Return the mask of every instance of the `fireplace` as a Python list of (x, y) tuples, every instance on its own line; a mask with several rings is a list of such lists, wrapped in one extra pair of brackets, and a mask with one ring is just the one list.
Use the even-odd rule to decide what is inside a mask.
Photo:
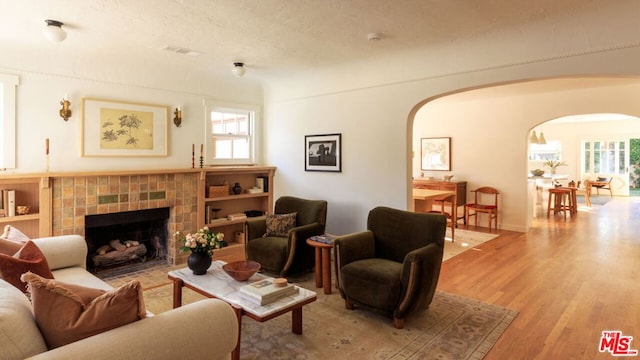
[(167, 259), (168, 230), (167, 225), (170, 214), (170, 207), (129, 211), (85, 216), (85, 238), (88, 246), (87, 261), (87, 268), (95, 272), (102, 269), (127, 266), (134, 263), (145, 262), (150, 259)]

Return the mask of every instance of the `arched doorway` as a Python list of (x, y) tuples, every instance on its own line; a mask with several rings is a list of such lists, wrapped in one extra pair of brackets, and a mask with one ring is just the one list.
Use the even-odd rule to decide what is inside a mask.
[[(450, 175), (468, 181), (468, 189), (486, 185), (493, 185), (501, 190), (501, 219), (499, 227), (508, 230), (527, 232), (530, 225), (530, 201), (527, 189), (528, 165), (525, 160), (528, 155), (528, 136), (530, 129), (545, 121), (569, 115), (593, 113), (622, 113), (636, 116), (640, 115), (640, 105), (635, 100), (640, 94), (640, 81), (635, 78), (607, 77), (570, 77), (524, 81), (516, 83), (489, 85), (483, 88), (463, 89), (458, 92), (430, 98), (417, 105), (411, 113), (409, 124), (410, 131), (411, 177), (430, 176), (441, 178)], [(451, 137), (451, 157), (452, 165), (450, 171), (423, 171), (420, 167), (420, 140), (425, 137)]]

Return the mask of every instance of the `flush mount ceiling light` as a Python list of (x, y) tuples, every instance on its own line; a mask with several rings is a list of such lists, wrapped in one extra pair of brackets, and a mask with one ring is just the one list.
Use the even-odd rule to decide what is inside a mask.
[(234, 66), (232, 70), (232, 73), (237, 77), (242, 77), (245, 73), (246, 69), (244, 67), (244, 63), (240, 62), (234, 62)]
[(43, 32), (48, 39), (53, 42), (58, 42), (62, 41), (66, 38), (67, 34), (62, 28), (63, 23), (59, 21), (55, 20), (44, 20), (47, 25)]
[(370, 41), (378, 41), (382, 39), (382, 35), (379, 33), (370, 33), (367, 35), (367, 39)]

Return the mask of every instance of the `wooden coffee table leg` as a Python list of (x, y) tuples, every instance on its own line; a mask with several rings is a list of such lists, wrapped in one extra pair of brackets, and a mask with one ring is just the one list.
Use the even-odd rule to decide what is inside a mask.
[(322, 269), (323, 265), (322, 260), (322, 255), (321, 248), (317, 247), (315, 247), (315, 279), (316, 287), (320, 289), (323, 285), (323, 278)]
[(241, 336), (241, 323), (243, 312), (242, 308), (236, 307), (237, 306), (232, 306), (233, 309), (236, 315), (238, 323), (238, 327), (237, 342), (235, 349), (232, 352), (232, 360), (239, 360), (240, 358)]
[(181, 307), (182, 303), (182, 288), (184, 285), (183, 281), (180, 279), (174, 278), (173, 281), (173, 308)]
[(322, 273), (323, 271), (322, 277), (324, 290), (324, 294), (331, 294), (331, 277), (330, 260), (331, 248), (326, 247), (322, 249)]
[(300, 307), (293, 310), (292, 311), (292, 332), (296, 334), (302, 334), (303, 330), (302, 329), (302, 307)]

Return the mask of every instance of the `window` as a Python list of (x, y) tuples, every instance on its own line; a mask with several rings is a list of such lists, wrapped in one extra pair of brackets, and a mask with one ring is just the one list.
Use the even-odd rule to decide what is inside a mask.
[(15, 168), (16, 154), (16, 91), (19, 80), (18, 76), (10, 75), (0, 74), (0, 152), (0, 169), (7, 168)]
[(205, 102), (207, 117), (207, 129), (208, 139), (206, 140), (207, 148), (205, 159), (206, 163), (211, 164), (250, 164), (255, 163), (255, 138), (256, 118), (257, 110), (251, 106), (235, 104), (231, 106), (213, 103), (209, 104)]
[(606, 174), (621, 174), (625, 172), (626, 166), (626, 141), (584, 141), (582, 147), (582, 157), (583, 155), (582, 169), (583, 173)]
[(560, 141), (547, 141), (546, 144), (535, 144), (533, 143), (529, 144), (529, 160), (532, 161), (561, 160), (562, 149), (562, 145)]

